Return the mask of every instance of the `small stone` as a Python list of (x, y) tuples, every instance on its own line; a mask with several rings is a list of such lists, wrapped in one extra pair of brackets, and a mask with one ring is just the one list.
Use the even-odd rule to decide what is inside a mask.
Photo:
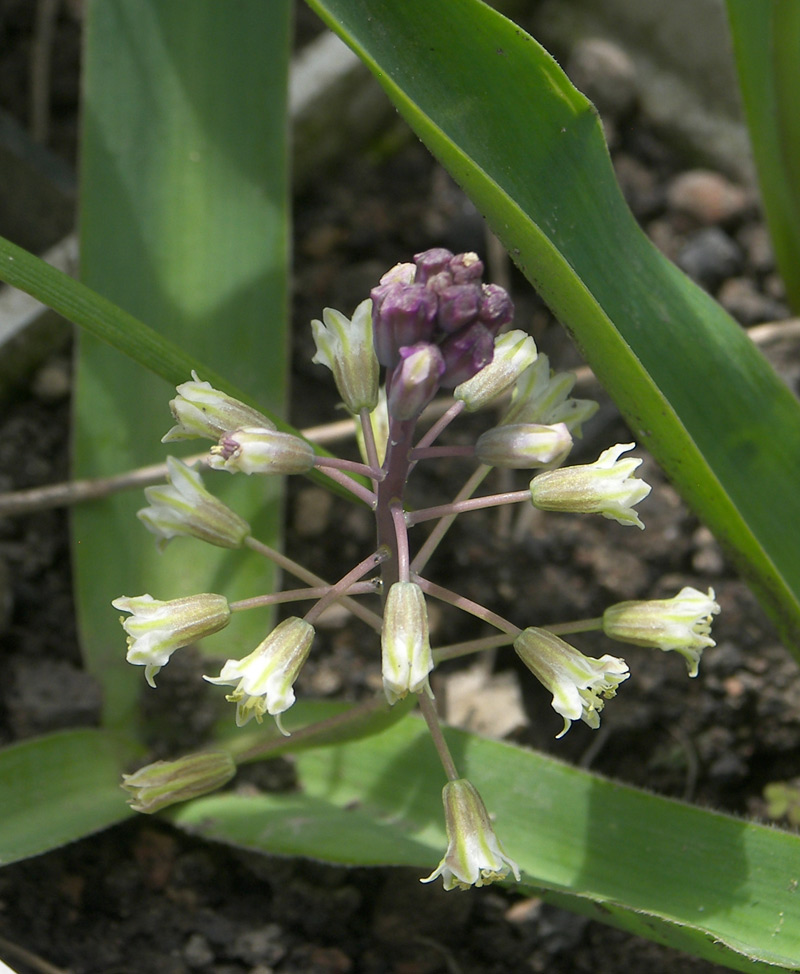
[(751, 204), (745, 191), (717, 173), (707, 170), (697, 169), (682, 173), (673, 179), (667, 189), (667, 200), (670, 207), (674, 210), (692, 217), (697, 222), (708, 226), (725, 223), (743, 217)]
[(194, 969), (203, 967), (213, 962), (214, 958), (214, 954), (206, 938), (201, 933), (192, 933), (189, 937), (184, 946), (182, 952), (183, 957), (189, 967)]
[(713, 535), (708, 528), (702, 526), (695, 531), (692, 539), (695, 549), (692, 555), (692, 568), (699, 576), (720, 576), (725, 568), (725, 562), (723, 554)]
[(601, 114), (607, 114), (613, 118), (625, 115), (633, 108), (637, 95), (636, 69), (632, 60), (623, 50), (611, 42), (598, 38), (588, 38), (575, 45), (567, 63), (567, 73), (574, 85), (593, 102)]
[(722, 281), (739, 273), (742, 265), (742, 253), (737, 244), (723, 231), (715, 226), (698, 231), (691, 236), (678, 254), (677, 263), (687, 274), (703, 286), (710, 290), (716, 288)]
[(632, 156), (625, 153), (618, 153), (614, 159), (614, 168), (621, 188), (627, 202), (636, 217), (641, 220), (649, 218), (663, 206), (663, 196), (657, 184), (654, 172)]
[(750, 264), (757, 273), (766, 274), (775, 270), (775, 260), (769, 233), (763, 223), (746, 224), (738, 233), (736, 238), (744, 250)]
[(726, 310), (742, 324), (749, 325), (770, 321), (778, 320), (786, 316), (787, 310), (784, 306), (758, 291), (752, 281), (746, 278), (737, 277), (726, 280), (722, 285), (717, 296), (719, 301)]
[(785, 285), (780, 275), (776, 273), (772, 273), (767, 276), (764, 281), (764, 291), (766, 295), (779, 302), (784, 302), (786, 299), (786, 292)]
[(330, 492), (321, 488), (312, 486), (299, 490), (295, 501), (293, 526), (298, 535), (305, 538), (317, 537), (324, 533), (329, 527), (333, 496)]
[(663, 218), (658, 218), (651, 221), (646, 227), (647, 235), (655, 246), (667, 257), (675, 262), (686, 239), (677, 232), (671, 220)]
[(270, 923), (263, 927), (240, 934), (235, 940), (230, 949), (231, 956), (248, 964), (265, 963), (274, 967), (285, 955), (287, 951), (286, 945), (282, 942), (283, 930), (278, 924)]
[(71, 377), (69, 361), (58, 358), (45, 363), (35, 374), (32, 381), (32, 390), (35, 396), (44, 402), (55, 402), (64, 398), (69, 394), (71, 386)]

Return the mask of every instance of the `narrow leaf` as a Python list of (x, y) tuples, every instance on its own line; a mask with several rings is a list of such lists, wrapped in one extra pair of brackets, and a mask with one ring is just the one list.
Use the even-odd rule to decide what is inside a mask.
[[(559, 904), (743, 972), (800, 968), (800, 837), (665, 799), (602, 779), (534, 752), (450, 730), (446, 736), (459, 769), (477, 786), (495, 820), (495, 828), (508, 853), (519, 862), (524, 886), (541, 890)], [(379, 735), (350, 745), (304, 752), (296, 757), (301, 794), (246, 796), (227, 794), (201, 799), (175, 810), (172, 818), (180, 826), (207, 837), (270, 853), (297, 854), (348, 864), (396, 864), (431, 871), (443, 854), (446, 844), (439, 788), (430, 785), (443, 777), (423, 721), (410, 716)]]
[(726, 0), (741, 91), (759, 179), (762, 200), (777, 260), (794, 311), (800, 311), (800, 117), (797, 110), (796, 95), (800, 85), (800, 5), (782, 0), (770, 0), (755, 4), (747, 0)]
[[(286, 110), (289, 34), (289, 1), (238, 5), (235, 16), (215, 0), (93, 0), (87, 6), (82, 147), (81, 280), (165, 336), (202, 357), (275, 412), (282, 412), (285, 390), (288, 244)], [(124, 663), (124, 640), (110, 599), (147, 592), (161, 599), (212, 590), (236, 599), (269, 590), (274, 575), (268, 562), (178, 538), (161, 557), (135, 516), (141, 497), (119, 495), (76, 512), (73, 527), (79, 618), (87, 663), (106, 688), (105, 722), (116, 727), (131, 722), (142, 675)], [(82, 477), (101, 476), (162, 459), (167, 451), (158, 441), (171, 424), (167, 403), (173, 390), (87, 335), (81, 335), (76, 389), (75, 474)], [(217, 476), (212, 489), (251, 523), (257, 536), (274, 545), (280, 537), (281, 497), (279, 480)], [(270, 613), (240, 613), (223, 638), (245, 648), (263, 638)]]
[(39, 854), (103, 829), (132, 815), (120, 785), (120, 776), (133, 755), (130, 745), (104, 731), (86, 729), (60, 732), (12, 745), (0, 751), (0, 864), (4, 865)]

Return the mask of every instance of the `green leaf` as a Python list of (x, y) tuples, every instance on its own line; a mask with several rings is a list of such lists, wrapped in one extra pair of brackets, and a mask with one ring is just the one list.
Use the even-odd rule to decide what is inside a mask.
[[(738, 970), (800, 969), (800, 837), (690, 806), (607, 781), (533, 752), (450, 730), (446, 735), (458, 767), (478, 788), (495, 820), (497, 834), (522, 871), (522, 883), (561, 905)], [(397, 864), (431, 871), (444, 853), (446, 842), (439, 789), (430, 783), (443, 780), (440, 766), (423, 721), (410, 716), (379, 735), (356, 743), (302, 753), (296, 757), (300, 793), (247, 797), (230, 793), (199, 799), (174, 811), (174, 823), (204, 837), (274, 854), (297, 854), (350, 865)]]
[[(274, 412), (282, 412), (285, 392), (288, 244), (286, 113), (290, 5), (288, 0), (238, 5), (235, 16), (216, 0), (92, 0), (87, 7), (84, 67), (81, 210), (81, 275), (84, 283), (213, 366)], [(125, 663), (124, 638), (110, 600), (121, 594), (168, 598), (214, 590), (235, 599), (270, 590), (274, 576), (271, 565), (248, 553), (230, 552), (178, 538), (162, 556), (135, 516), (142, 497), (119, 495), (76, 511), (73, 528), (79, 619), (87, 664), (106, 689), (104, 720), (108, 726), (127, 727), (133, 719), (142, 674)], [(80, 340), (76, 391), (75, 474), (82, 477), (104, 476), (164, 458), (166, 451), (159, 441), (171, 424), (168, 402), (174, 390), (86, 334)], [(251, 522), (257, 538), (279, 544), (282, 508), (280, 479), (234, 477), (209, 476), (213, 491)], [(271, 620), (268, 612), (239, 613), (222, 638), (244, 648), (261, 640)]]
[(800, 115), (797, 110), (796, 97), (800, 84), (800, 5), (779, 0), (755, 3), (750, 0), (726, 0), (741, 91), (760, 183), (762, 200), (777, 260), (794, 311), (800, 311), (800, 170)]
[(0, 864), (4, 865), (42, 853), (100, 830), (133, 815), (120, 786), (120, 776), (134, 755), (131, 745), (104, 731), (91, 729), (60, 732), (15, 744), (0, 750)]
[(435, 18), (426, 0), (308, 0), (310, 4), (367, 63), (407, 121), (477, 204), (516, 262), (573, 335), (581, 350), (628, 420), (635, 438), (653, 453), (685, 497), (730, 551), (793, 650), (800, 653), (800, 554), (792, 528), (800, 519), (800, 407), (735, 321), (656, 250), (636, 224), (617, 185), (595, 109), (570, 83), (552, 57), (521, 29), (477, 0), (449, 0), (438, 4)]

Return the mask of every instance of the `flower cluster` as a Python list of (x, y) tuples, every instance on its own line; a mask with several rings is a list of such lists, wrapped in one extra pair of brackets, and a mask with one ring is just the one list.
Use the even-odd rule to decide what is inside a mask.
[[(483, 266), (477, 255), (435, 248), (391, 269), (350, 318), (330, 308), (312, 323), (316, 362), (330, 368), (344, 404), (356, 420), (362, 463), (322, 455), (304, 438), (278, 429), (269, 418), (197, 378), (180, 385), (170, 405), (175, 423), (163, 439), (169, 442), (198, 437), (213, 440), (205, 463), (212, 469), (255, 475), (320, 473), (375, 512), (376, 547), (337, 582), (328, 583), (252, 536), (250, 525), (205, 489), (199, 472), (176, 458), (168, 459), (168, 484), (146, 489), (148, 504), (138, 515), (162, 546), (180, 535), (228, 548), (245, 548), (275, 560), (309, 587), (229, 603), (223, 595), (208, 593), (161, 602), (148, 595), (116, 598), (113, 605), (127, 614), (128, 662), (144, 666), (148, 684), (175, 651), (227, 626), (232, 613), (279, 602), (311, 601), (309, 611), (283, 619), (249, 654), (228, 659), (209, 683), (228, 688), (238, 726), (271, 715), (280, 734), (288, 733), (281, 720), (295, 702), (294, 685), (313, 646), (316, 619), (333, 601), (345, 605), (379, 635), (386, 707), (413, 694), (429, 726), (447, 778), (443, 793), (448, 849), (427, 882), (441, 876), (446, 889), (483, 885), (520, 872), (497, 838), (480, 794), (458, 771), (438, 726), (430, 679), (435, 660), (447, 658), (448, 647), (431, 648), (427, 602), (430, 597), (455, 605), (495, 628), (552, 696), (552, 708), (563, 720), (562, 736), (577, 719), (596, 729), (604, 706), (630, 674), (626, 662), (615, 656), (588, 657), (547, 628), (519, 626), (431, 581), (424, 570), (456, 514), (512, 503), (528, 503), (541, 510), (598, 514), (626, 526), (645, 527), (635, 509), (651, 488), (634, 475), (642, 461), (625, 455), (634, 444), (612, 445), (593, 463), (564, 467), (574, 441), (598, 406), (571, 396), (575, 376), (555, 372), (523, 330), (505, 330), (513, 318), (513, 304), (504, 289), (482, 282)], [(567, 631), (602, 630), (610, 639), (681, 653), (694, 677), (703, 649), (714, 645), (709, 626), (719, 608), (713, 596), (687, 587), (671, 599), (611, 605), (600, 619), (570, 621)], [(209, 752), (145, 768), (125, 778), (135, 808), (151, 812), (218, 787), (230, 779), (236, 767), (228, 754)], [(473, 456), (479, 467), (454, 501), (411, 511), (405, 504), (406, 483), (417, 463), (448, 456)], [(469, 446), (440, 446), (434, 442), (458, 414), (491, 407), (500, 408), (500, 420)], [(474, 493), (492, 467), (537, 471), (524, 489), (475, 497)], [(417, 419), (441, 389), (452, 390), (454, 400), (424, 434), (417, 436)], [(437, 521), (420, 550), (412, 553), (408, 531), (421, 521)], [(363, 595), (381, 599), (378, 612), (359, 601)]]

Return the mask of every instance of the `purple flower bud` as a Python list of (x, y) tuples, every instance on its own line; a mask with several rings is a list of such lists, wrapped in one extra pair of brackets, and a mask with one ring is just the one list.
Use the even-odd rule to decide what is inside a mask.
[(492, 361), (494, 348), (493, 334), (480, 322), (476, 321), (459, 331), (445, 338), (440, 347), (446, 367), (441, 383), (442, 388), (453, 388), (471, 377)]
[(388, 290), (379, 295), (376, 303), (375, 293), (382, 290), (384, 286), (373, 290), (373, 319), (375, 351), (379, 361), (384, 366), (393, 367), (398, 363), (400, 349), (431, 338), (438, 302), (435, 294), (418, 284), (395, 284), (388, 285)]
[(388, 394), (388, 408), (390, 416), (399, 420), (409, 420), (419, 415), (437, 393), (445, 366), (444, 359), (438, 345), (421, 342), (413, 346), (400, 348), (400, 361), (392, 373)]
[(444, 248), (433, 248), (413, 256), (417, 269), (414, 283), (425, 284), (433, 276), (448, 269), (450, 262), (453, 258), (453, 253)]
[(465, 284), (463, 285), (451, 285), (439, 293), (439, 308), (437, 318), (439, 329), (445, 333), (450, 334), (462, 328), (477, 318), (482, 295), (480, 288), (476, 285)]
[(492, 284), (482, 285), (482, 295), (478, 317), (495, 336), (506, 324), (512, 321), (514, 313), (514, 306), (508, 294), (502, 287)]
[(483, 273), (484, 267), (483, 263), (474, 252), (468, 252), (455, 255), (448, 265), (452, 276), (454, 284), (479, 283)]

